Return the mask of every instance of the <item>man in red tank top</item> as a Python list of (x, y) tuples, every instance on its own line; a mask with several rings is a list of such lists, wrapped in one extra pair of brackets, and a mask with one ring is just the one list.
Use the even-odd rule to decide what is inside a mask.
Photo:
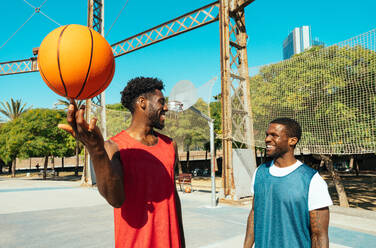
[(121, 104), (132, 112), (132, 122), (128, 129), (121, 132), (105, 142), (94, 118), (88, 124), (84, 119), (84, 107), (79, 110), (72, 99), (68, 109), (67, 120), (69, 125), (59, 124), (60, 128), (69, 132), (86, 146), (90, 154), (96, 175), (98, 191), (114, 208), (115, 236), (115, 247), (120, 248), (142, 248), (146, 247), (165, 248), (174, 248), (185, 247), (180, 201), (175, 185), (174, 174), (174, 168), (178, 161), (177, 144), (168, 137), (158, 133), (153, 129), (164, 129), (165, 114), (168, 110), (162, 91), (164, 87), (160, 79), (139, 77), (129, 81), (127, 85), (122, 92)]

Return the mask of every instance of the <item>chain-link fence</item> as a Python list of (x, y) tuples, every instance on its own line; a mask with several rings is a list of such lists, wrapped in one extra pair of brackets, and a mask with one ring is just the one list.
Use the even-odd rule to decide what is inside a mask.
[(269, 122), (277, 117), (289, 117), (298, 121), (302, 125), (303, 135), (298, 147), (302, 152), (318, 154), (360, 154), (376, 152), (376, 35), (376, 29), (326, 48), (320, 47), (314, 47), (309, 50), (278, 63), (258, 67), (258, 73), (250, 77), (251, 98), (256, 146), (264, 147), (265, 131)]

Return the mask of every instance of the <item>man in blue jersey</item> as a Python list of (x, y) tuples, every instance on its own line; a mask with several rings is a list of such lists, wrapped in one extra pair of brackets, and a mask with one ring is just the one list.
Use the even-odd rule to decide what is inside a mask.
[(295, 159), (294, 150), (301, 136), (301, 127), (296, 121), (288, 118), (278, 118), (269, 123), (265, 138), (266, 148), (266, 154), (274, 160), (259, 166), (253, 175), (252, 188), (254, 195), (252, 207), (248, 219), (244, 248), (251, 248), (253, 244), (258, 248), (272, 248), (329, 247), (328, 229), (329, 221), (329, 206), (333, 204), (328, 192), (327, 185), (317, 171)]

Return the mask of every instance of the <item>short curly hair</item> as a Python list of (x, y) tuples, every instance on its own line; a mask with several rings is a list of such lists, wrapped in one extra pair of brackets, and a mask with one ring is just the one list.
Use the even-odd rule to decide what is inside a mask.
[(148, 93), (150, 93), (156, 90), (162, 90), (164, 89), (164, 85), (162, 81), (156, 78), (146, 77), (137, 77), (128, 81), (127, 85), (121, 93), (121, 104), (126, 108), (132, 113), (134, 112), (134, 107), (135, 101), (139, 96), (144, 95)]
[(277, 118), (270, 122), (270, 124), (272, 123), (281, 124), (285, 126), (288, 137), (295, 137), (299, 140), (298, 141), (301, 139), (302, 131), (301, 127), (297, 121), (293, 119), (289, 118)]

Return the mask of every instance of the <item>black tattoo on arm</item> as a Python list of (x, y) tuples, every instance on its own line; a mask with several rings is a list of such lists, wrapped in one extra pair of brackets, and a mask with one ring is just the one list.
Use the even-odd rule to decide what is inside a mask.
[(311, 236), (311, 240), (312, 248), (328, 248), (329, 246), (328, 228), (329, 224), (329, 207), (313, 210), (309, 212), (310, 216)]

